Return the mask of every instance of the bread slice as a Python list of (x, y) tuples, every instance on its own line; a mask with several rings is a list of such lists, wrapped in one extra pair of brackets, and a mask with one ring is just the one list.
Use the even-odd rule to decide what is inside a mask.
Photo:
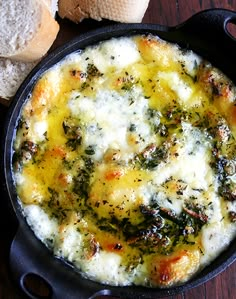
[(85, 18), (92, 18), (96, 20), (108, 19), (120, 22), (130, 23), (141, 22), (149, 3), (149, 0), (87, 0), (59, 0), (58, 13), (61, 18), (67, 18), (72, 21), (77, 23), (81, 21)]
[(29, 62), (25, 63), (26, 62), (13, 61), (9, 59), (5, 58), (0, 58), (0, 83), (1, 81), (0, 88), (0, 97), (1, 97), (7, 100), (14, 96), (17, 90), (23, 81), (36, 64), (37, 62), (38, 61), (33, 62)]
[(0, 51), (0, 57), (5, 57), (22, 61), (34, 61), (41, 58), (49, 49), (56, 37), (59, 30), (59, 26), (52, 15), (52, 13), (48, 8), (48, 0), (8, 0), (6, 1), (1, 1), (0, 18), (0, 40), (1, 44)]
[[(16, 60), (13, 58), (5, 58), (1, 57), (0, 60), (0, 103), (7, 105), (10, 103), (10, 99), (14, 96), (17, 90), (20, 86), (24, 80), (33, 68), (39, 61), (39, 59), (32, 61), (27, 61), (25, 62)], [(18, 10), (14, 6), (24, 2), (29, 4), (28, 8), (31, 9), (32, 7), (32, 3), (36, 3), (36, 7), (43, 7), (42, 10), (45, 10), (46, 7), (48, 11), (51, 15), (53, 19), (56, 16), (58, 0), (41, 0), (38, 2), (43, 2), (46, 6), (40, 6), (41, 4), (34, 0), (28, 1), (24, 1), (20, 0), (18, 1), (9, 1), (13, 6), (12, 10), (12, 14), (13, 14)], [(13, 15), (9, 15), (8, 16), (10, 24), (13, 19)], [(3, 24), (0, 24), (0, 32), (4, 31)], [(1, 39), (1, 43), (3, 44), (5, 39)], [(32, 24), (32, 28), (37, 28), (37, 27)], [(6, 7), (6, 3), (5, 2), (2, 7)], [(51, 47), (51, 42), (47, 44)], [(42, 57), (42, 54), (38, 55)], [(31, 41), (29, 45), (30, 47)], [(4, 17), (7, 18), (7, 16)], [(32, 60), (31, 59), (26, 60)]]
[(54, 18), (55, 18), (56, 14), (56, 13), (58, 10), (58, 0), (41, 0), (45, 2), (49, 10)]

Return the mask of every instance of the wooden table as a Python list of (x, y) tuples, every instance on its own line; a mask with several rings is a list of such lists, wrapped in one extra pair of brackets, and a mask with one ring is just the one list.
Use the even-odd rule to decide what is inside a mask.
[[(154, 0), (150, 0), (149, 7), (144, 17), (143, 22), (150, 23), (158, 23), (162, 25), (174, 26), (184, 21), (195, 13), (208, 8), (225, 8), (233, 10), (236, 10), (236, 0)], [(6, 200), (3, 197), (1, 190), (0, 191), (0, 212), (1, 210), (0, 219), (0, 299), (22, 299), (26, 298), (25, 296), (12, 281), (8, 266), (8, 260), (9, 248), (17, 226), (15, 221), (12, 220)], [(178, 299), (236, 299), (236, 262), (230, 266), (222, 273), (210, 281), (200, 286), (183, 293), (167, 298)], [(69, 22), (59, 20), (63, 29), (61, 30), (53, 47), (55, 47), (63, 43), (76, 35), (99, 26), (103, 26), (106, 22), (102, 22), (86, 21), (81, 24), (76, 25)], [(3, 129), (4, 117), (8, 108), (0, 104), (0, 128), (2, 133)], [(236, 32), (234, 24), (233, 27), (233, 33)]]

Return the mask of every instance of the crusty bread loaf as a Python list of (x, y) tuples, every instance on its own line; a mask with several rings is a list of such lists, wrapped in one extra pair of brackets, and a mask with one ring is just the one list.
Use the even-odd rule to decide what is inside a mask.
[(72, 21), (77, 23), (81, 21), (85, 18), (92, 18), (98, 20), (104, 19), (108, 19), (120, 22), (130, 23), (141, 22), (149, 3), (149, 0), (87, 0), (59, 0), (59, 4), (58, 11), (60, 17), (69, 19)]
[[(54, 20), (56, 13), (58, 0), (18, 0), (0, 1), (0, 14), (2, 22), (0, 24), (0, 41), (2, 46), (0, 49), (0, 55), (6, 56), (0, 58), (0, 103), (6, 104), (12, 98), (23, 81), (39, 60), (48, 50), (56, 36), (59, 29), (59, 27)], [(45, 35), (41, 33), (41, 28), (44, 27), (43, 31), (49, 33), (49, 38), (44, 39)], [(16, 14), (22, 12), (22, 17)], [(15, 24), (17, 20), (20, 24)], [(24, 28), (25, 24), (29, 28)], [(5, 16), (3, 16), (3, 12), (5, 12)], [(48, 19), (50, 23), (46, 23)], [(16, 58), (21, 59), (23, 60), (17, 60)], [(52, 27), (46, 27), (52, 25)], [(15, 25), (17, 28), (15, 31)]]
[(33, 68), (35, 66), (37, 62), (25, 62), (13, 61), (9, 59), (5, 58), (0, 58), (0, 83), (1, 81), (0, 88), (0, 96), (5, 99), (9, 99), (14, 96), (14, 95), (22, 82)]
[(48, 0), (10, 0), (6, 1), (1, 1), (0, 18), (0, 40), (1, 44), (0, 51), (0, 56), (23, 61), (34, 61), (42, 57), (49, 49), (56, 37), (59, 30), (59, 26), (52, 15), (52, 13), (48, 8)]

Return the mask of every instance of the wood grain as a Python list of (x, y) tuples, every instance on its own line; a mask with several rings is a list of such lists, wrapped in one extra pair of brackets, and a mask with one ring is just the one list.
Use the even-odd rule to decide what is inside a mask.
[[(185, 21), (194, 14), (204, 9), (215, 8), (224, 8), (236, 10), (236, 0), (224, 0), (222, 1), (216, 0), (151, 0), (148, 9), (144, 17), (143, 22), (148, 23), (157, 23), (162, 25), (173, 26)], [(12, 219), (8, 205), (0, 189), (0, 212), (1, 210), (0, 222), (0, 299), (22, 299), (27, 298), (12, 281), (8, 265), (8, 255), (11, 242), (17, 227), (16, 222)], [(168, 297), (168, 299), (236, 299), (236, 263), (234, 263), (221, 274), (204, 284), (180, 294)], [(77, 25), (65, 20), (58, 20), (63, 28), (60, 32), (57, 39), (52, 48), (52, 50), (75, 36), (87, 31), (110, 23), (108, 20), (100, 23), (94, 21), (88, 20)], [(4, 130), (3, 122), (8, 109), (0, 104), (0, 135)], [(236, 26), (232, 23), (232, 32), (236, 32)], [(41, 287), (37, 285), (33, 287)]]

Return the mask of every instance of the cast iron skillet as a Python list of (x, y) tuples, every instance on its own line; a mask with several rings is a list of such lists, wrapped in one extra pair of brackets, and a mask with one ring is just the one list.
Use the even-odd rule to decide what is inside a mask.
[(3, 157), (4, 187), (11, 205), (18, 220), (18, 230), (12, 244), (10, 252), (10, 264), (15, 280), (30, 298), (39, 298), (27, 289), (23, 281), (28, 274), (35, 274), (43, 278), (50, 287), (50, 293), (47, 298), (60, 299), (92, 299), (99, 295), (110, 295), (128, 299), (139, 298), (156, 298), (175, 294), (189, 289), (207, 281), (222, 271), (236, 259), (236, 240), (211, 264), (195, 277), (183, 285), (167, 289), (152, 289), (134, 286), (124, 287), (113, 287), (101, 284), (85, 279), (73, 270), (71, 266), (54, 257), (50, 251), (36, 238), (22, 216), (20, 207), (17, 201), (17, 196), (12, 176), (11, 162), (13, 153), (12, 148), (14, 136), (21, 109), (37, 80), (44, 72), (68, 54), (100, 41), (113, 37), (136, 34), (151, 33), (158, 35), (162, 38), (176, 43), (185, 48), (190, 48), (217, 66), (236, 83), (236, 39), (231, 36), (227, 29), (228, 22), (236, 24), (236, 12), (219, 9), (202, 11), (177, 27), (166, 27), (154, 24), (118, 24), (92, 31), (78, 37), (49, 55), (34, 69), (19, 89), (12, 103), (7, 117), (3, 145)]

